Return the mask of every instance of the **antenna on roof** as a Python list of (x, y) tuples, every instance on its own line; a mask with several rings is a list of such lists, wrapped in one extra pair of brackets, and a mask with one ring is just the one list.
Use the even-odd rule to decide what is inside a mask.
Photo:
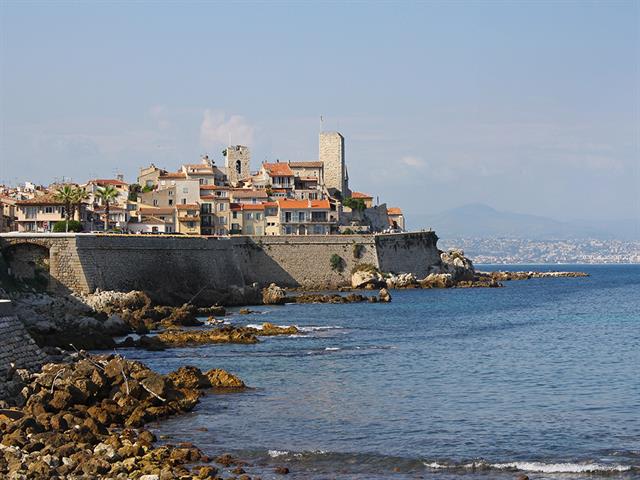
[(320, 115), (320, 134), (323, 130), (323, 117), (324, 116)]

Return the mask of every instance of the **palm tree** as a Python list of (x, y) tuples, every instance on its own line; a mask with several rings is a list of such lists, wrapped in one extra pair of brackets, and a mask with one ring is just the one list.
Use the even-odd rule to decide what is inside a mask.
[(117, 189), (112, 185), (107, 185), (103, 187), (98, 187), (95, 196), (99, 199), (104, 206), (105, 210), (105, 219), (104, 230), (107, 231), (108, 227), (110, 211), (110, 203), (117, 198), (119, 193)]
[(76, 209), (78, 213), (78, 220), (80, 221), (82, 220), (81, 215), (81, 206), (83, 201), (89, 199), (89, 194), (84, 187), (78, 187), (74, 189), (74, 195), (72, 207), (72, 217), (75, 216)]
[(72, 206), (74, 202), (75, 197), (74, 196), (75, 188), (70, 185), (64, 185), (59, 187), (54, 194), (54, 198), (59, 201), (63, 202), (65, 211), (65, 232), (68, 232), (68, 223), (69, 223)]

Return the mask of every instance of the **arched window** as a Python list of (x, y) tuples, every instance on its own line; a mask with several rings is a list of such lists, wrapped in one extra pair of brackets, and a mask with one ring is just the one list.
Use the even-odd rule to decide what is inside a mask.
[(241, 161), (237, 159), (235, 167), (238, 174), (241, 174), (242, 167), (241, 165)]

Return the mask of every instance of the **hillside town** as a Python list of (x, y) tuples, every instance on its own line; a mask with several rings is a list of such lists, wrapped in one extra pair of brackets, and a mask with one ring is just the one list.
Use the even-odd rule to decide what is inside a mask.
[(91, 179), (83, 183), (59, 182), (44, 186), (29, 182), (16, 186), (0, 186), (1, 232), (101, 232), (133, 234), (236, 235), (316, 235), (405, 231), (405, 221), (401, 209), (374, 202), (374, 196), (351, 189), (345, 159), (345, 139), (339, 132), (321, 132), (319, 136), (319, 155), (317, 160), (263, 162), (257, 171), (251, 171), (251, 151), (246, 145), (231, 145), (222, 151), (220, 162), (204, 154), (197, 163), (182, 164), (175, 172), (152, 164), (140, 169), (136, 182), (128, 183), (121, 174), (115, 178)]

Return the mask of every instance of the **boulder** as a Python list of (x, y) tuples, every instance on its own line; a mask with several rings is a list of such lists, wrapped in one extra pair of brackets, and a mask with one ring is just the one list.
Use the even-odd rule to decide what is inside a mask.
[(392, 298), (387, 288), (381, 288), (378, 295), (379, 302), (381, 302), (386, 303), (391, 302), (391, 298)]
[(356, 288), (360, 289), (369, 286), (376, 288), (386, 285), (383, 277), (380, 272), (376, 269), (358, 269), (352, 273), (351, 282), (352, 288)]
[(387, 288), (393, 289), (402, 288), (412, 288), (417, 286), (417, 279), (413, 273), (403, 273), (405, 274), (392, 275), (386, 278), (386, 284)]
[(263, 304), (268, 305), (283, 305), (286, 301), (286, 294), (285, 290), (278, 286), (274, 283), (272, 283), (267, 287), (262, 290), (262, 298)]
[(431, 273), (424, 279), (420, 280), (420, 284), (422, 288), (449, 288), (454, 285), (453, 276), (448, 273)]
[(244, 382), (240, 378), (221, 369), (211, 369), (204, 374), (208, 379), (211, 387), (220, 388), (244, 388), (245, 386)]
[(474, 279), (475, 275), (475, 269), (471, 260), (464, 256), (464, 251), (459, 249), (453, 249), (446, 252), (441, 252), (441, 262), (440, 273), (451, 274), (453, 282), (464, 280), (470, 281)]

